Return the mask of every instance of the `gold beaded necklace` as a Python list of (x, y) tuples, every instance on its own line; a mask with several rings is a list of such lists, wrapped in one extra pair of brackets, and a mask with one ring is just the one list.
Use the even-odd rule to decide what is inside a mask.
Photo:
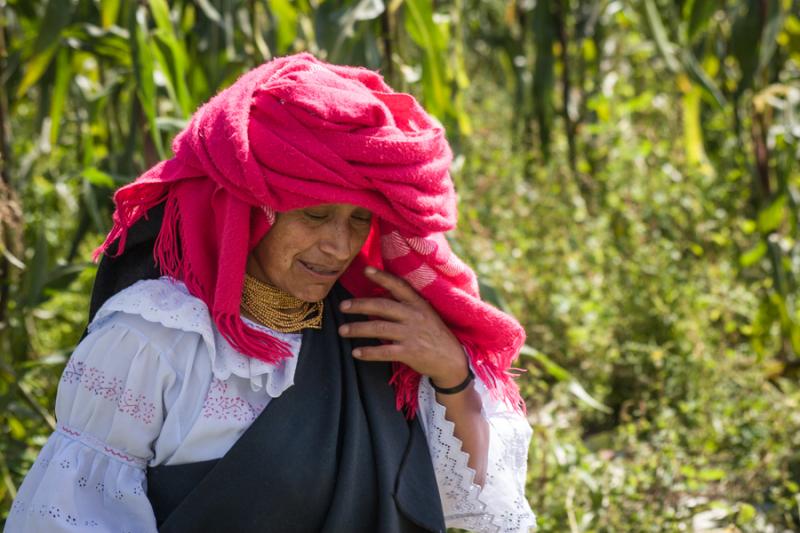
[(279, 332), (286, 333), (296, 332), (306, 328), (321, 329), (321, 325), (323, 310), (323, 301), (307, 302), (296, 297), (278, 288), (263, 282), (245, 273), (241, 305), (241, 310), (259, 323)]

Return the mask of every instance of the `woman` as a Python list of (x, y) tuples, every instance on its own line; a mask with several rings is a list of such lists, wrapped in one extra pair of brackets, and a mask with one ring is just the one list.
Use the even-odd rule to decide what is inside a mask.
[(65, 368), (57, 398), (58, 425), (27, 477), (10, 512), (5, 531), (200, 531), (357, 532), (444, 531), (445, 525), (481, 531), (527, 531), (535, 521), (523, 493), (529, 433), (517, 387), (507, 372), (525, 337), (515, 320), (480, 301), (474, 274), (452, 254), (442, 233), (455, 225), (455, 197), (448, 171), (452, 156), (442, 130), (410, 95), (394, 93), (374, 71), (326, 64), (305, 53), (274, 60), (250, 72), (199, 109), (173, 144), (174, 158), (158, 164), (115, 195), (114, 227), (98, 253), (104, 253), (93, 292), (89, 329)]

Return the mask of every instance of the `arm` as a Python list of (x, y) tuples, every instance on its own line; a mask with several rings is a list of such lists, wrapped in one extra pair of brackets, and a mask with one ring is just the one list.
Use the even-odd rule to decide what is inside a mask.
[[(160, 384), (169, 380), (171, 369), (162, 363), (158, 351), (137, 332), (114, 322), (109, 323), (93, 332), (82, 341), (69, 360), (59, 384), (56, 403), (57, 429), (48, 440), (21, 486), (8, 517), (5, 532), (51, 532), (88, 530), (102, 532), (120, 531), (124, 529), (156, 533), (156, 523), (146, 493), (145, 467), (152, 454), (151, 447), (160, 430), (162, 411)], [(145, 369), (152, 371), (148, 380), (139, 379)]]
[[(341, 308), (343, 312), (364, 314), (378, 317), (384, 320), (372, 320), (348, 324), (341, 327), (340, 334), (345, 337), (370, 337), (392, 342), (378, 346), (355, 349), (352, 355), (363, 360), (402, 362), (428, 378), (439, 387), (448, 388), (460, 384), (467, 375), (468, 363), (463, 347), (428, 302), (403, 280), (386, 272), (368, 268), (364, 271), (370, 279), (388, 290), (395, 299), (381, 298), (360, 298), (343, 302)], [(469, 465), (476, 473), (476, 483), (483, 485), (487, 464), (489, 428), (481, 413), (481, 400), (471, 384), (464, 390), (455, 394), (437, 393), (437, 400), (446, 408), (446, 418), (455, 424), (455, 433), (462, 443), (462, 448), (469, 457)]]
[(504, 401), (492, 397), (479, 377), (472, 384), (482, 404), (482, 415), (489, 428), (489, 450), (484, 484), (479, 488), (474, 482), (474, 473), (467, 465), (467, 458), (455, 433), (454, 424), (446, 419), (444, 406), (437, 401), (437, 397), (427, 378), (423, 378), (418, 392), (419, 406), (418, 417), (427, 438), (447, 526), (478, 532), (501, 531), (511, 533), (528, 532), (536, 523), (525, 494), (527, 455), (532, 431), (524, 416)]
[[(482, 414), (482, 400), (475, 388), (474, 380), (463, 390), (454, 394), (447, 394), (435, 392), (435, 400), (445, 408), (445, 418), (454, 424), (454, 436), (462, 442), (461, 450), (469, 455), (468, 466), (475, 471), (474, 483), (480, 486), (484, 485), (488, 459), (489, 437), (489, 426)], [(467, 376), (467, 362), (465, 357), (463, 369), (448, 380), (431, 380), (432, 383), (440, 387), (449, 388), (459, 384), (458, 376)]]
[(394, 298), (359, 298), (342, 303), (342, 311), (373, 316), (378, 319), (344, 325), (339, 332), (346, 337), (369, 337), (381, 339), (392, 343), (354, 350), (353, 356), (363, 360), (397, 361), (407, 364), (423, 376), (419, 389), (419, 419), (427, 438), (447, 525), (481, 532), (490, 531), (524, 532), (536, 524), (524, 493), (528, 450), (532, 430), (524, 417), (502, 401), (492, 398), (478, 377), (464, 390), (455, 394), (435, 393), (431, 381), (443, 388), (452, 387), (462, 382), (467, 373), (468, 359), (463, 348), (432, 307), (403, 280), (385, 272), (366, 270), (367, 277), (390, 291)]

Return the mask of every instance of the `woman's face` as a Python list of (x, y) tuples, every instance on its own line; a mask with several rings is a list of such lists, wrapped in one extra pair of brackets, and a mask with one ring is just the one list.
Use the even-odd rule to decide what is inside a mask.
[(348, 204), (324, 204), (307, 208), (278, 213), (274, 224), (248, 257), (247, 274), (281, 289), (296, 297), (309, 302), (323, 299), (360, 250), (368, 235), (371, 227), (371, 212), (364, 208)]

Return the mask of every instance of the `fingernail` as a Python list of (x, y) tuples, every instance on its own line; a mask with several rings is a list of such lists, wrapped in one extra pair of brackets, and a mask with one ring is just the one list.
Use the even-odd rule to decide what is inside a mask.
[(340, 309), (345, 310), (350, 308), (352, 304), (351, 305), (351, 301), (347, 300), (347, 301), (342, 302), (340, 306)]
[(369, 266), (365, 268), (365, 273), (369, 275), (375, 274), (378, 271), (373, 267)]
[(344, 325), (339, 328), (339, 330), (340, 334), (344, 335), (348, 333), (350, 328), (346, 325)]
[(361, 355), (361, 350), (359, 349), (354, 349), (352, 353), (354, 357), (360, 357)]

